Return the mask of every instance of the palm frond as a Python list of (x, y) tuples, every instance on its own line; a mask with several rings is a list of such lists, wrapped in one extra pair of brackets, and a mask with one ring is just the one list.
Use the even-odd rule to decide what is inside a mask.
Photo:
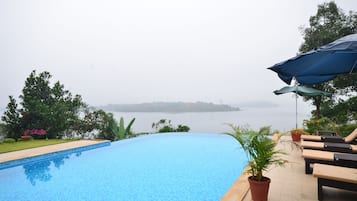
[(230, 125), (234, 132), (229, 134), (237, 140), (247, 155), (249, 163), (249, 167), (248, 172), (254, 177), (258, 179), (256, 180), (261, 180), (263, 176), (263, 171), (267, 170), (271, 165), (275, 165), (280, 166), (284, 165), (287, 161), (279, 157), (287, 153), (280, 150), (276, 150), (275, 147), (276, 144), (267, 136), (270, 135), (270, 126), (263, 127), (257, 132), (251, 130), (247, 130), (243, 131), (239, 126), (235, 126), (231, 124)]

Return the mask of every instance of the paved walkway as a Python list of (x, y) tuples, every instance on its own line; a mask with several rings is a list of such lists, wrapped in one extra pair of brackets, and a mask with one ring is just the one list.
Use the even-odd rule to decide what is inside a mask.
[[(302, 151), (298, 145), (299, 144), (293, 144), (289, 136), (284, 136), (279, 142), (277, 146), (278, 149), (282, 149), (288, 153), (285, 157), (289, 162), (285, 167), (276, 167), (267, 172), (266, 176), (272, 179), (271, 180), (269, 194), (269, 201), (317, 201), (317, 179), (310, 175), (305, 175), (305, 165), (304, 160), (302, 157)], [(324, 201), (357, 201), (357, 192), (348, 191), (332, 188), (324, 187), (323, 191), (324, 195)], [(250, 193), (249, 191), (243, 200), (246, 201), (250, 201), (251, 199)]]
[(47, 154), (66, 150), (82, 147), (108, 142), (109, 141), (103, 140), (80, 140), (71, 142), (52, 145), (42, 147), (34, 148), (6, 153), (0, 154), (0, 163), (2, 162), (6, 162), (21, 159)]

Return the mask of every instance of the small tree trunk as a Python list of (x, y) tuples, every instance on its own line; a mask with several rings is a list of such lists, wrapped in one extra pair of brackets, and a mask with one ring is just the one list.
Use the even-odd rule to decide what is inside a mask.
[(257, 174), (257, 180), (260, 181), (262, 180), (263, 176), (261, 171), (258, 171)]
[(316, 119), (320, 119), (320, 110), (321, 102), (322, 100), (320, 96), (317, 96), (313, 98), (314, 102), (314, 103), (312, 104), (316, 106), (316, 110), (315, 115), (314, 115)]
[(316, 118), (319, 119), (320, 119), (320, 103), (316, 104)]

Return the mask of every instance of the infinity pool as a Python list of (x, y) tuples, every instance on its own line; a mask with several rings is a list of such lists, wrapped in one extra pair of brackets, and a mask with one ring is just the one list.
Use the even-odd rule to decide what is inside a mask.
[(218, 134), (179, 134), (158, 134), (139, 137), (112, 143), (108, 146), (85, 150), (77, 150), (61, 153), (24, 162), (12, 167), (0, 169), (0, 200), (14, 200), (18, 201), (31, 200), (51, 201), (60, 200), (77, 201), (81, 200), (86, 201), (206, 201), (219, 201), (242, 173), (246, 164), (246, 158), (238, 143), (231, 136)]

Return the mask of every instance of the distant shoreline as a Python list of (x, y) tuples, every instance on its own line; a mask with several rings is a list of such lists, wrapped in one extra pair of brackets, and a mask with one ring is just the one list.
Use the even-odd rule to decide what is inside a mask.
[(155, 112), (170, 113), (177, 113), (200, 112), (222, 112), (237, 111), (241, 110), (237, 107), (233, 107), (228, 105), (222, 104), (217, 104), (202, 102), (154, 102), (150, 103), (130, 104), (111, 104), (104, 106), (96, 107), (107, 111), (120, 112), (140, 112), (151, 113)]

